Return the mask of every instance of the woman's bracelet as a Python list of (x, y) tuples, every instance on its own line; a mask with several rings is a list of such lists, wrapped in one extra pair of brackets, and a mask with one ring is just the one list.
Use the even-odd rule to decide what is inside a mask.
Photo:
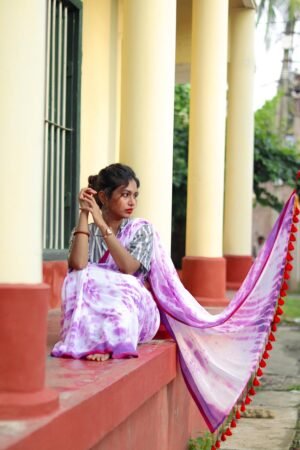
[(75, 236), (75, 235), (79, 234), (83, 234), (88, 236), (89, 238), (90, 234), (90, 233), (86, 231), (76, 230), (73, 235)]

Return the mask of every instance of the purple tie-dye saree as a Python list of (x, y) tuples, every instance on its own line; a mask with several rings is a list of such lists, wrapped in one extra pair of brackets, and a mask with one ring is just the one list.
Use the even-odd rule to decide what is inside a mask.
[(269, 336), (270, 329), (282, 284), (290, 236), (295, 200), (294, 193), (285, 206), (266, 242), (242, 285), (228, 306), (218, 315), (210, 315), (185, 289), (179, 280), (168, 255), (163, 251), (159, 239), (155, 239), (153, 263), (149, 277), (156, 300), (159, 306), (164, 324), (177, 342), (181, 367), (188, 387), (210, 430), (215, 431), (224, 421), (243, 394), (247, 395), (247, 385), (257, 368)]
[[(63, 304), (62, 337), (52, 351), (52, 355), (80, 357), (95, 352), (110, 352), (114, 358), (137, 355), (136, 350), (137, 344), (151, 339), (156, 333), (159, 323), (159, 311), (163, 322), (177, 343), (181, 367), (188, 387), (210, 430), (215, 431), (226, 419), (238, 401), (248, 392), (247, 387), (258, 366), (268, 339), (284, 275), (295, 202), (295, 193), (286, 204), (262, 250), (256, 259), (242, 286), (225, 310), (217, 315), (212, 315), (205, 310), (182, 285), (170, 257), (163, 248), (158, 234), (154, 232), (153, 252), (149, 279), (155, 302), (140, 278), (120, 273), (109, 254), (104, 264), (89, 264), (85, 270), (70, 272), (65, 281), (63, 291)], [(118, 238), (125, 247), (144, 221), (136, 218), (128, 223)]]

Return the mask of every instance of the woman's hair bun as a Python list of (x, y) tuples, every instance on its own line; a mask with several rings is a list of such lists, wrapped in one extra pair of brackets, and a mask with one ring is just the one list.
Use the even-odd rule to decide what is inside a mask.
[(98, 175), (90, 175), (88, 178), (88, 183), (89, 187), (93, 188), (93, 189), (97, 190), (97, 181)]
[(136, 175), (132, 168), (126, 165), (120, 163), (116, 163), (108, 166), (104, 168), (96, 175), (90, 175), (88, 178), (88, 183), (89, 187), (93, 188), (97, 192), (104, 191), (107, 196), (111, 197), (113, 191), (120, 186), (127, 186), (130, 181), (134, 180), (136, 183), (138, 189), (140, 185), (139, 179), (136, 176)]

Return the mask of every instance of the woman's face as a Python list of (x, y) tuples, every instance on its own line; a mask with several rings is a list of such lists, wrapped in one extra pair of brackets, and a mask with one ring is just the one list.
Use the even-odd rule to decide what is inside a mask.
[(113, 217), (118, 220), (119, 219), (126, 218), (130, 217), (136, 207), (137, 203), (138, 190), (136, 182), (132, 179), (127, 186), (120, 186), (114, 190), (110, 198), (106, 197), (106, 201), (104, 202), (104, 206)]

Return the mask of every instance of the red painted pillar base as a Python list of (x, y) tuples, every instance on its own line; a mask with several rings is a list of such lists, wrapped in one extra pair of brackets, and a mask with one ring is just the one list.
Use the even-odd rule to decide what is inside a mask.
[(224, 258), (194, 257), (184, 257), (182, 263), (182, 281), (184, 285), (199, 302), (202, 306), (226, 306), (230, 301), (225, 297), (226, 291), (226, 262)]
[(226, 287), (231, 290), (235, 290), (239, 289), (250, 269), (253, 263), (253, 257), (251, 256), (227, 255), (225, 255), (226, 263)]
[(0, 289), (0, 398), (0, 419), (17, 419), (49, 413), (58, 407), (58, 393), (44, 388), (45, 374), (46, 350), (47, 318), (49, 295), (49, 287), (45, 284), (28, 285), (22, 284), (1, 284)]

